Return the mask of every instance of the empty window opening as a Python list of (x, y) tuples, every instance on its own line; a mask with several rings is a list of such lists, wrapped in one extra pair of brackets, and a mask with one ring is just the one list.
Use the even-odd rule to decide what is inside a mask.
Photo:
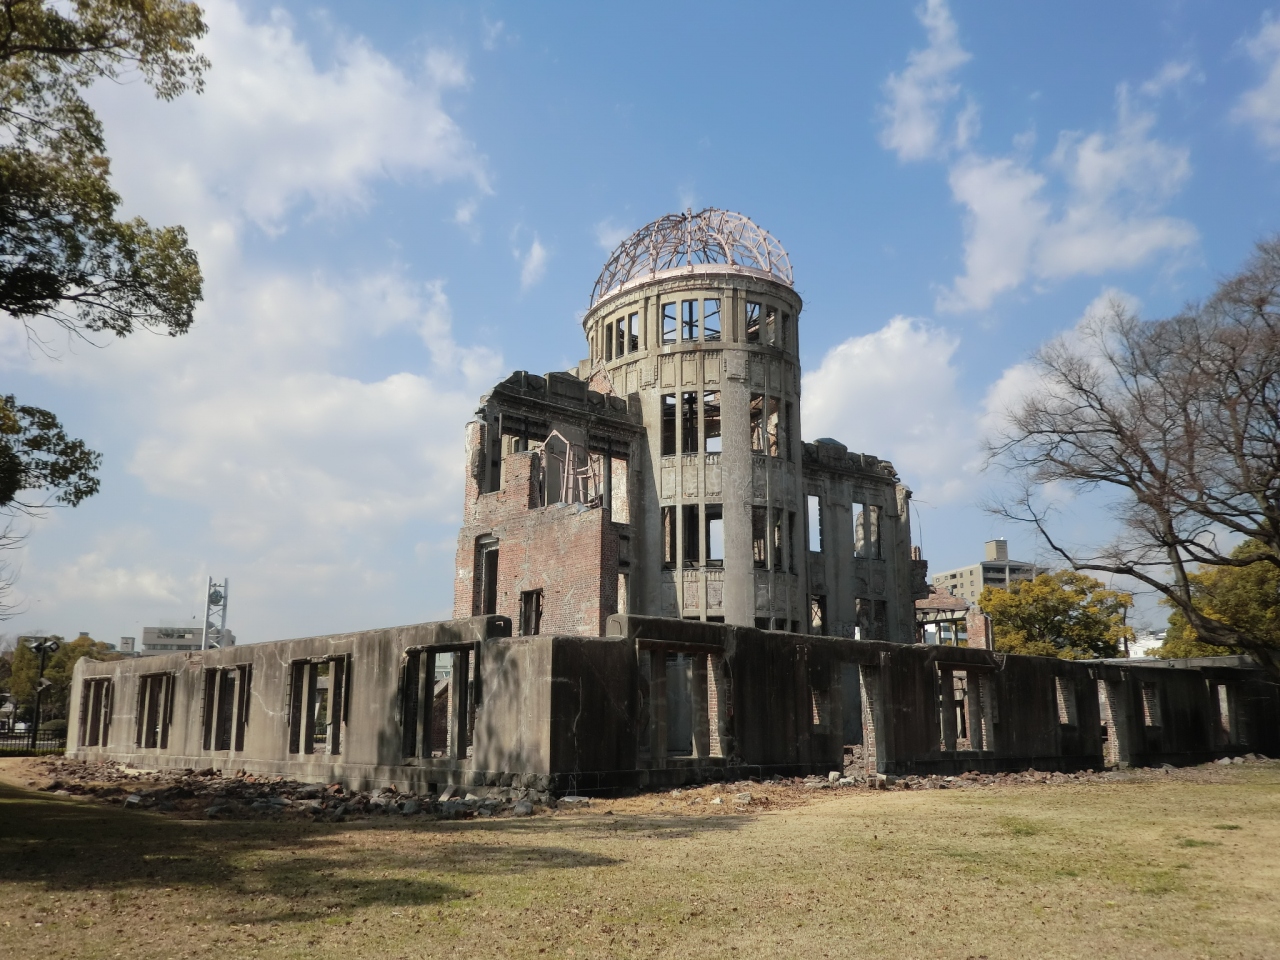
[(1157, 683), (1144, 681), (1141, 685), (1143, 704), (1143, 717), (1145, 726), (1155, 728), (1162, 727), (1161, 720), (1159, 694)]
[(479, 678), (471, 667), (470, 650), (441, 650), (429, 649), (407, 652), (402, 666), (401, 712), (403, 752), (406, 757), (465, 759), (471, 755), (476, 709), (480, 696)]
[(498, 606), (498, 586), (499, 558), (498, 541), (492, 537), (482, 537), (477, 539), (477, 560), (476, 577), (478, 587), (474, 615), (496, 615)]
[(766, 308), (765, 325), (765, 342), (771, 345), (776, 344), (777, 340), (777, 313), (776, 308), (770, 306)]
[(808, 495), (806, 499), (808, 527), (808, 548), (810, 552), (821, 553), (823, 549), (823, 523), (821, 501), (817, 495)]
[(621, 571), (617, 576), (616, 614), (625, 615), (629, 613), (629, 574)]
[(173, 709), (174, 675), (169, 673), (143, 675), (139, 681), (137, 724), (135, 735), (135, 745), (145, 748), (167, 749)]
[(613, 334), (614, 326), (611, 322), (605, 325), (605, 361), (612, 361), (614, 358), (614, 341)]
[(765, 630), (771, 630), (772, 619), (768, 617), (754, 617), (754, 624), (756, 629)]
[(1216, 684), (1216, 696), (1218, 711), (1218, 718), (1221, 735), (1220, 742), (1224, 745), (1232, 744), (1231, 703), (1230, 693), (1226, 684)]
[(698, 317), (697, 312), (698, 304), (697, 300), (686, 300), (681, 302), (681, 339), (687, 341), (698, 340)]
[(811, 721), (815, 732), (826, 732), (830, 726), (830, 692), (826, 690), (821, 690), (811, 687)]
[(666, 394), (661, 396), (661, 456), (673, 456), (676, 452), (676, 398), (674, 394)]
[(700, 565), (700, 559), (699, 546), (700, 542), (699, 531), (699, 510), (696, 504), (682, 506), (683, 559), (685, 567), (695, 567)]
[(629, 510), (628, 461), (622, 458), (612, 457), (609, 461), (610, 483), (610, 502), (611, 518), (614, 522), (625, 524), (630, 522)]
[(251, 665), (246, 664), (231, 668), (205, 669), (203, 737), (203, 749), (216, 751), (243, 750), (245, 731), (248, 722), (249, 692)]
[(769, 455), (775, 457), (779, 456), (779, 398), (770, 396), (768, 402), (767, 441)]
[(722, 504), (709, 504), (704, 504), (706, 553), (706, 565), (711, 566), (723, 566), (724, 558), (724, 532), (723, 509)]
[(640, 342), (639, 333), (639, 316), (638, 312), (632, 312), (627, 319), (627, 348), (629, 353), (633, 353), (638, 351)]
[(795, 511), (788, 511), (787, 532), (788, 556), (788, 568), (791, 573), (797, 573), (796, 543), (797, 537), (797, 517)]
[(826, 635), (827, 629), (826, 606), (826, 595), (815, 594), (809, 596), (809, 630), (811, 634)]
[(673, 302), (662, 305), (662, 344), (671, 344), (676, 342), (677, 332), (677, 304)]
[(703, 434), (704, 452), (711, 453), (718, 453), (722, 451), (721, 425), (721, 404), (719, 391), (709, 391), (703, 393)]
[(698, 392), (682, 392), (681, 399), (681, 453), (695, 453), (699, 452), (698, 415)]
[(84, 681), (82, 688), (79, 743), (84, 746), (107, 745), (112, 708), (113, 685), (111, 678), (94, 678)]
[(290, 753), (340, 755), (342, 748), (343, 725), (347, 717), (349, 693), (349, 657), (336, 657), (312, 661), (295, 661), (291, 666), (289, 715), (290, 719)]
[(745, 335), (746, 342), (753, 343), (759, 342), (760, 338), (761, 304), (752, 302), (746, 302)]
[(784, 312), (782, 315), (781, 326), (781, 333), (780, 340), (781, 346), (784, 350), (788, 349), (790, 341), (790, 324), (791, 318), (789, 314)]
[(627, 338), (624, 318), (619, 318), (614, 326), (615, 358), (620, 359), (626, 354)]
[(772, 535), (771, 568), (776, 571), (781, 571), (783, 567), (783, 518), (781, 510), (775, 510), (773, 514)]
[(704, 341), (721, 341), (721, 330), (720, 299), (705, 299), (703, 303), (703, 310), (702, 329)]
[(767, 508), (762, 506), (752, 506), (752, 539), (753, 565), (757, 568), (765, 568), (767, 564)]
[(855, 502), (854, 521), (854, 557), (869, 559), (881, 559), (881, 507), (877, 505), (868, 505)]
[(526, 636), (539, 635), (543, 606), (543, 592), (540, 588), (536, 590), (524, 591), (520, 594), (520, 634)]
[(782, 420), (781, 435), (781, 443), (785, 456), (787, 460), (793, 460), (792, 438), (793, 434), (793, 404), (789, 400), (785, 405), (785, 414)]
[(1055, 679), (1056, 695), (1059, 723), (1064, 726), (1076, 727), (1078, 723), (1077, 712), (1077, 701), (1074, 683), (1066, 678), (1060, 677)]
[(672, 506), (661, 507), (661, 520), (663, 535), (663, 566), (672, 569), (676, 564), (677, 539), (675, 525), (675, 514), (676, 508)]
[(765, 399), (762, 394), (750, 394), (750, 427), (751, 449), (755, 452), (765, 452), (766, 448), (764, 423)]
[(666, 654), (667, 753), (673, 756), (690, 756), (693, 752), (693, 701), (692, 692), (693, 658), (686, 654)]

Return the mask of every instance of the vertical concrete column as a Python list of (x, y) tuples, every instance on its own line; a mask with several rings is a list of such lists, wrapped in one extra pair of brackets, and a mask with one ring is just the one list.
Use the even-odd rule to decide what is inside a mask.
[(668, 736), (667, 729), (667, 676), (665, 651), (659, 648), (651, 648), (650, 653), (650, 700), (651, 716), (650, 731), (651, 735), (650, 748), (650, 756), (653, 768), (662, 768), (666, 766)]
[(951, 752), (956, 751), (957, 731), (955, 701), (955, 687), (954, 670), (942, 666), (938, 671), (938, 699), (941, 730), (942, 749)]
[(463, 759), (466, 755), (466, 719), (468, 712), (468, 685), (469, 651), (454, 651), (454, 663), (450, 682), (451, 688), (449, 726), (449, 753), (452, 759)]
[(708, 654), (697, 654), (692, 657), (691, 670), (692, 723), (693, 729), (692, 745), (694, 758), (707, 758), (710, 754), (710, 739), (708, 699)]
[(966, 671), (967, 683), (966, 697), (967, 701), (966, 708), (969, 737), (972, 749), (979, 751), (985, 749), (983, 708), (982, 703), (982, 688), (980, 676), (973, 671)]
[(983, 749), (994, 752), (998, 749), (995, 727), (995, 721), (997, 714), (994, 693), (994, 679), (991, 674), (985, 672), (978, 675), (978, 687), (980, 692)]

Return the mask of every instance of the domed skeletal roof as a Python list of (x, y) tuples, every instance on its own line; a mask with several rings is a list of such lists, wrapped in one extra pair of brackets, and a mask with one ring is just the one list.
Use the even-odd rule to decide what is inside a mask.
[(621, 243), (607, 261), (593, 288), (591, 306), (632, 281), (652, 278), (663, 272), (702, 265), (724, 265), (734, 270), (764, 274), (789, 286), (793, 285), (792, 269), (786, 251), (774, 237), (740, 213), (708, 207), (697, 213), (669, 214), (644, 226)]

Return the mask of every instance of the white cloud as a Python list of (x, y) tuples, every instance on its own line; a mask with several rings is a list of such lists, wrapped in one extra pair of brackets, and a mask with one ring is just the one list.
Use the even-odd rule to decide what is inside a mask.
[(953, 361), (960, 342), (954, 335), (918, 319), (898, 316), (873, 333), (849, 338), (828, 351), (817, 367), (804, 375), (802, 387), (805, 438), (832, 437), (857, 452), (866, 452), (892, 461), (905, 482), (924, 500), (934, 505), (959, 499), (968, 489), (976, 470), (975, 414), (963, 403), (957, 383), (958, 371)]
[[(206, 571), (236, 579), (236, 630), (248, 640), (448, 615), (448, 572), (437, 587), (410, 583), (425, 562), (412, 545), (429, 540), (431, 561), (452, 569), (451, 536), (463, 493), (461, 426), (500, 371), (499, 354), (457, 339), (444, 281), (408, 279), (396, 266), (346, 276), (284, 267), (281, 235), (312, 210), (337, 212), (360, 206), (377, 180), (412, 175), (460, 183), (471, 197), (489, 190), (482, 158), (443, 106), (442, 95), (467, 83), (463, 61), (441, 50), (426, 55), (416, 76), (407, 73), (357, 38), (340, 38), (333, 64), (322, 69), (281, 12), (255, 24), (229, 0), (210, 0), (206, 50), (214, 64), (205, 94), (157, 104), (138, 86), (93, 91), (109, 132), (115, 179), (132, 210), (156, 221), (185, 223), (200, 254), (206, 294), (191, 332), (179, 339), (137, 335), (101, 351), (72, 346), (55, 359), (31, 354), (10, 337), (0, 350), (0, 364), (75, 386), (119, 433), (110, 449), (110, 470), (126, 465), (145, 490), (142, 509), (126, 502), (122, 477), (74, 517), (79, 532), (91, 513), (116, 510), (145, 526), (145, 537), (100, 527), (98, 536), (58, 541), (59, 522), (50, 521), (27, 546), (23, 586), (43, 622), (81, 616), (131, 632), (135, 618), (185, 613), (189, 582)], [(273, 235), (248, 258), (241, 247), (245, 222), (259, 223)], [(522, 263), (531, 279), (544, 270), (547, 253), (537, 239)], [(474, 199), (457, 207), (464, 224), (474, 213)], [(401, 555), (387, 545), (405, 539)]]
[(605, 219), (595, 224), (595, 235), (598, 246), (607, 253), (612, 253), (622, 241), (628, 238), (633, 231), (625, 227), (618, 226), (610, 219)]
[(998, 294), (1018, 287), (1029, 279), (1053, 280), (1137, 267), (1159, 254), (1182, 250), (1195, 243), (1199, 234), (1189, 222), (1160, 212), (1191, 177), (1189, 151), (1154, 137), (1155, 115), (1136, 102), (1123, 84), (1117, 91), (1117, 118), (1112, 130), (1088, 134), (1065, 130), (1039, 171), (1022, 156), (986, 157), (970, 153), (958, 159), (949, 171), (953, 198), (965, 208), (965, 270), (938, 299), (939, 310), (986, 309)]
[(522, 252), (518, 250), (513, 252), (521, 267), (520, 281), (522, 289), (526, 290), (537, 284), (541, 280), (545, 273), (549, 253), (541, 243), (539, 238), (535, 235), (527, 251)]
[(1258, 33), (1244, 41), (1244, 47), (1248, 54), (1264, 72), (1265, 76), (1261, 83), (1243, 94), (1230, 114), (1232, 120), (1250, 127), (1261, 144), (1280, 155), (1280, 20), (1266, 15)]
[[(888, 102), (879, 109), (883, 125), (879, 141), (905, 161), (925, 159), (936, 154), (942, 146), (942, 129), (946, 107), (960, 94), (960, 88), (952, 76), (971, 56), (959, 44), (956, 25), (945, 0), (927, 0), (925, 6), (917, 10), (917, 17), (926, 29), (928, 47), (909, 53), (907, 67), (899, 74), (891, 74), (883, 85)], [(971, 104), (965, 110), (958, 132), (962, 147), (972, 131), (977, 109)]]
[(1152, 99), (1158, 97), (1169, 91), (1177, 91), (1188, 81), (1203, 82), (1203, 75), (1191, 60), (1173, 60), (1165, 63), (1155, 75), (1140, 85), (1139, 93)]
[(144, 165), (116, 164), (116, 176), (129, 205), (155, 209), (189, 226), (244, 217), (271, 231), (283, 229), (285, 214), (304, 201), (323, 211), (361, 206), (367, 202), (370, 182), (387, 177), (425, 175), (435, 181), (463, 181), (484, 192), (490, 189), (483, 159), (443, 106), (443, 95), (468, 83), (465, 65), (453, 52), (429, 49), (416, 75), (408, 73), (357, 37), (337, 37), (334, 64), (323, 69), (295, 33), (288, 15), (276, 9), (265, 22), (251, 22), (233, 0), (211, 0), (203, 5), (210, 30), (200, 47), (213, 63), (204, 93), (172, 103), (154, 102), (135, 85), (100, 84), (92, 95), (107, 127), (112, 155), (117, 159), (144, 144), (153, 157)]

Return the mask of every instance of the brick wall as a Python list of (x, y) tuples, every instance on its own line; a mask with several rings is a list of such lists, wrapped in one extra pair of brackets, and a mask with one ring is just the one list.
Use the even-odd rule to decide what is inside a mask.
[(520, 626), (520, 593), (540, 589), (544, 592), (540, 633), (603, 636), (605, 618), (617, 612), (619, 530), (625, 528), (611, 522), (609, 510), (570, 503), (532, 508), (534, 453), (508, 454), (503, 463), (503, 482), (500, 491), (480, 495), (477, 479), (478, 459), (483, 448), (480, 423), (471, 423), (467, 429), (468, 465), (463, 527), (459, 536), (456, 560), (454, 616), (460, 618), (478, 615), (480, 603), (476, 540), (489, 535), (498, 539), (497, 614), (510, 617), (516, 632)]

